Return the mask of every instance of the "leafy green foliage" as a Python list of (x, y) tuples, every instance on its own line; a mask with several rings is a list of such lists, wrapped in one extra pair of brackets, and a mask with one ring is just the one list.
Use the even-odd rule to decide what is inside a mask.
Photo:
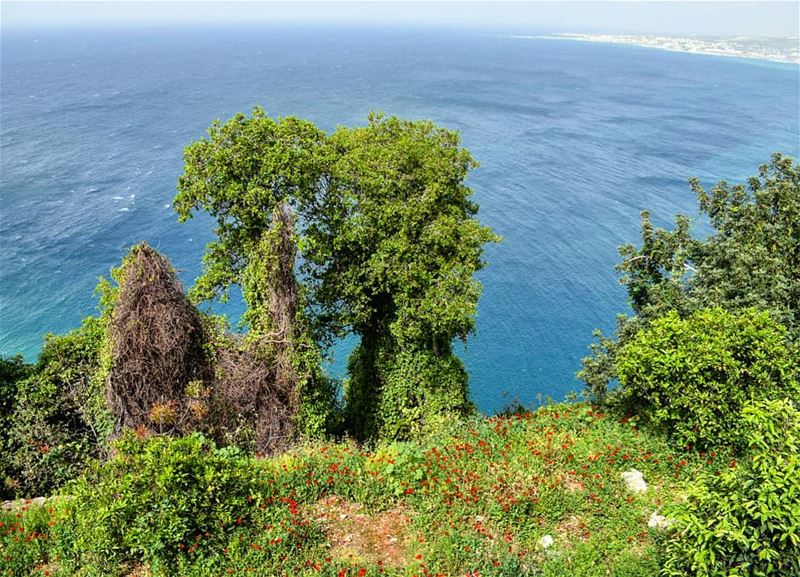
[[(464, 184), (468, 171), (477, 165), (460, 143), (457, 134), (426, 121), (413, 122), (373, 114), (364, 128), (341, 128), (329, 137), (308, 122), (292, 118), (270, 119), (257, 107), (250, 118), (240, 114), (223, 124), (214, 122), (208, 136), (185, 149), (186, 164), (174, 205), (182, 221), (200, 209), (217, 219), (216, 240), (209, 245), (204, 260), (204, 273), (190, 293), (196, 301), (225, 296), (231, 284), (239, 284), (248, 307), (244, 317), (251, 341), (282, 370), (276, 381), (293, 380), (300, 398), (300, 428), (310, 432), (335, 421), (335, 410), (322, 411), (319, 401), (331, 390), (319, 370), (321, 346), (351, 331), (361, 337), (361, 347), (351, 361), (352, 371), (346, 393), (349, 431), (360, 437), (404, 435), (446, 410), (464, 415), (469, 409), (464, 368), (451, 350), (454, 337), (465, 339), (472, 330), (481, 285), (472, 276), (485, 265), (481, 258), (484, 243), (497, 240), (490, 230), (478, 223), (470, 189)], [(418, 395), (411, 395), (398, 376), (419, 369), (426, 379), (415, 379)], [(295, 257), (299, 248), (303, 283), (296, 280)]]
[(653, 229), (647, 213), (643, 213), (643, 244), (639, 250), (628, 244), (619, 250), (625, 260), (619, 266), (635, 312), (640, 316), (655, 317), (664, 311), (674, 309), (684, 312), (714, 306), (733, 308), (756, 307), (777, 312), (788, 327), (794, 328), (800, 303), (800, 167), (789, 158), (775, 153), (770, 163), (760, 167), (758, 176), (750, 178), (746, 186), (741, 184), (733, 186), (722, 180), (707, 193), (694, 178), (689, 182), (698, 199), (701, 214), (709, 219), (713, 233), (703, 241), (691, 238), (688, 217), (678, 215), (676, 230)]
[(690, 182), (699, 199), (701, 211), (708, 217), (715, 232), (709, 241), (698, 246), (691, 257), (698, 271), (689, 288), (707, 306), (717, 305), (732, 308), (755, 307), (776, 312), (782, 322), (793, 331), (800, 329), (800, 165), (793, 163), (792, 159), (775, 154), (770, 164), (761, 166), (759, 175), (749, 179), (747, 185), (730, 186), (724, 181), (716, 185), (710, 193), (703, 190), (695, 178)]
[(703, 475), (691, 489), (685, 502), (673, 505), (666, 513), (675, 519), (674, 533), (668, 543), (662, 575), (666, 577), (720, 577), (745, 576), (774, 577), (800, 574), (800, 412), (790, 399), (762, 401), (748, 404), (742, 413), (749, 453), (742, 463), (731, 462), (731, 468), (720, 475)]
[(785, 328), (775, 322), (770, 314), (750, 309), (734, 314), (718, 309), (705, 309), (692, 314), (683, 320), (675, 311), (655, 320), (646, 328), (639, 331), (622, 346), (615, 359), (621, 387), (609, 396), (608, 403), (621, 405), (626, 412), (633, 413), (666, 430), (679, 444), (707, 448), (711, 446), (737, 447), (742, 441), (739, 416), (743, 407), (749, 400), (788, 396), (800, 398), (798, 379), (798, 349), (788, 340)]
[(10, 432), (13, 422), (13, 415), (16, 410), (18, 390), (18, 383), (30, 375), (33, 367), (25, 362), (21, 355), (9, 358), (0, 358), (0, 499), (13, 496), (19, 481), (17, 480), (18, 472), (14, 466), (11, 458), (15, 448)]
[(464, 338), (474, 329), (474, 313), (481, 286), (471, 275), (485, 264), (481, 259), (483, 244), (497, 240), (488, 228), (480, 225), (476, 218), (478, 206), (470, 200), (471, 191), (464, 183), (469, 170), (478, 166), (467, 151), (459, 146), (458, 134), (427, 121), (410, 121), (372, 114), (366, 127), (340, 129), (329, 138), (334, 152), (331, 181), (323, 196), (325, 219), (309, 224), (307, 258), (313, 265), (315, 299), (332, 314), (337, 325), (352, 327), (361, 336), (377, 328), (385, 330), (400, 342), (429, 342), (430, 349), (455, 337)]
[(321, 323), (336, 334), (351, 330), (361, 337), (361, 345), (350, 361), (351, 373), (345, 392), (350, 430), (359, 437), (405, 435), (444, 410), (465, 414), (470, 406), (466, 394), (466, 373), (450, 347), (454, 338), (465, 339), (472, 330), (481, 285), (472, 275), (485, 265), (481, 257), (484, 244), (498, 239), (475, 218), (478, 208), (470, 199), (471, 191), (464, 183), (468, 172), (477, 165), (468, 152), (460, 146), (458, 134), (425, 121), (409, 121), (372, 114), (366, 127), (338, 129), (330, 138), (331, 156), (330, 178), (322, 193), (321, 217), (309, 221), (303, 248), (312, 295)]
[(99, 375), (100, 355), (104, 345), (105, 334), (101, 320), (89, 316), (80, 328), (62, 336), (48, 335), (33, 374), (18, 384), (17, 406), (10, 435), (14, 449), (12, 460), (19, 471), (20, 493), (25, 494), (47, 494), (78, 475), (91, 459), (102, 455), (112, 426), (112, 421), (105, 407), (103, 391), (103, 379)]
[(685, 215), (676, 216), (676, 229), (672, 231), (652, 227), (649, 212), (645, 211), (641, 213), (642, 245), (638, 250), (631, 244), (622, 245), (619, 251), (624, 260), (616, 269), (623, 274), (619, 282), (627, 287), (630, 303), (636, 315), (646, 318), (656, 318), (671, 310), (684, 310), (688, 307), (686, 289), (686, 284), (690, 270), (689, 260), (693, 250), (697, 245), (690, 235), (690, 221)]
[[(474, 412), (474, 407), (468, 400), (468, 377), (460, 360), (450, 352), (446, 354), (436, 354), (424, 348), (394, 350), (381, 348), (370, 354), (362, 343), (351, 355), (349, 367), (350, 378), (345, 384), (345, 393), (347, 401), (347, 415), (352, 429), (367, 438), (405, 439), (421, 437), (438, 422), (445, 419), (459, 419)], [(375, 382), (380, 383), (381, 388), (379, 392), (375, 390)]]
[[(686, 483), (717, 462), (712, 458), (670, 449), (663, 439), (607, 417), (587, 404), (562, 404), (516, 415), (445, 423), (422, 441), (378, 443), (371, 452), (350, 443), (304, 444), (278, 457), (255, 459), (228, 449), (216, 449), (202, 437), (137, 439), (126, 436), (109, 462), (92, 469), (53, 505), (0, 516), (0, 576), (41, 575), (43, 566), (53, 577), (149, 574), (191, 577), (247, 574), (352, 577), (431, 575), (501, 577), (548, 575), (655, 577), (661, 550), (657, 534), (646, 526), (651, 512), (674, 500)], [(619, 473), (633, 467), (643, 472), (651, 488), (635, 496), (626, 489)], [(544, 550), (537, 542), (547, 534), (555, 540), (552, 549)]]
[(109, 461), (96, 467), (69, 489), (74, 498), (74, 516), (76, 527), (75, 553), (79, 562), (114, 569), (123, 562), (134, 560), (144, 561), (157, 570), (174, 567), (175, 558), (198, 536), (212, 531), (217, 539), (223, 539), (236, 525), (237, 519), (254, 509), (248, 506), (254, 492), (253, 478), (242, 455), (235, 449), (217, 449), (197, 433), (175, 440), (160, 436), (142, 442), (129, 432), (115, 444), (115, 454)]
[[(204, 210), (216, 220), (215, 232), (217, 239), (209, 244), (204, 259), (204, 272), (189, 293), (196, 302), (227, 296), (229, 285), (239, 284), (246, 268), (251, 265), (253, 252), (264, 234), (270, 229), (274, 210), (285, 203), (295, 203), (302, 199), (314, 196), (321, 173), (319, 150), (326, 136), (310, 122), (291, 117), (275, 120), (267, 117), (262, 109), (255, 108), (251, 117), (239, 114), (224, 124), (216, 120), (208, 131), (208, 137), (197, 141), (185, 149), (184, 173), (180, 176), (174, 206), (181, 222), (190, 218), (195, 210)], [(247, 301), (252, 306), (258, 303)]]
[(800, 334), (800, 194), (800, 167), (790, 158), (776, 154), (745, 184), (730, 185), (722, 180), (707, 193), (694, 178), (690, 182), (699, 202), (700, 218), (708, 219), (713, 233), (703, 240), (692, 237), (689, 218), (682, 215), (676, 216), (676, 228), (671, 231), (653, 227), (648, 211), (642, 214), (642, 243), (640, 248), (625, 244), (619, 249), (623, 260), (616, 269), (622, 273), (621, 282), (627, 289), (630, 303), (636, 315), (634, 320), (621, 320), (617, 325), (616, 339), (601, 336), (578, 375), (585, 382), (593, 398), (602, 399), (612, 381), (617, 378), (615, 359), (619, 346), (652, 320), (674, 309), (683, 317), (703, 308), (721, 307), (730, 310), (753, 307), (772, 312), (796, 340)]

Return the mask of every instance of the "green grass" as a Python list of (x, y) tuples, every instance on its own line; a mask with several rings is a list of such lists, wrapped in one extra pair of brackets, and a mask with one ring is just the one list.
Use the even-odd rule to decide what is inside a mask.
[[(198, 445), (175, 456), (174, 449), (181, 441), (154, 439), (128, 442), (132, 456), (121, 449), (117, 457), (68, 490), (76, 496), (0, 516), (0, 575), (151, 575), (378, 576), (494, 576), (555, 575), (644, 577), (658, 574), (661, 550), (659, 534), (646, 526), (652, 512), (679, 498), (701, 469), (721, 465), (719, 457), (672, 451), (662, 439), (637, 430), (633, 423), (613, 421), (584, 404), (555, 404), (531, 413), (454, 423), (416, 443), (382, 444), (368, 451), (349, 443), (304, 445), (276, 458), (255, 459)], [(633, 467), (642, 471), (650, 489), (636, 496), (627, 491), (620, 473)], [(554, 546), (544, 549), (537, 544), (544, 535), (553, 537)], [(152, 448), (147, 457), (135, 456), (146, 447)]]

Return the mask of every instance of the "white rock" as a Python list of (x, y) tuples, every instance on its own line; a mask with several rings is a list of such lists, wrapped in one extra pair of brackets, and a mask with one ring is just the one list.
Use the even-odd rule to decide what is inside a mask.
[(648, 521), (648, 527), (659, 530), (667, 529), (673, 522), (673, 520), (669, 519), (662, 515), (659, 515), (657, 511), (654, 511), (651, 515)]
[(641, 493), (647, 491), (647, 485), (643, 478), (643, 474), (639, 471), (635, 469), (633, 469), (621, 473), (629, 491), (636, 493)]
[(548, 535), (545, 535), (538, 540), (538, 545), (543, 549), (547, 549), (554, 545), (554, 540), (552, 536)]

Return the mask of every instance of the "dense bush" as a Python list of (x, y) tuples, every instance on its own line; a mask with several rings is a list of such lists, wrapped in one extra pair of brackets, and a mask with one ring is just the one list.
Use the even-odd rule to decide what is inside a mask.
[(255, 508), (250, 505), (255, 491), (253, 477), (246, 458), (236, 448), (216, 449), (213, 444), (197, 433), (177, 440), (159, 436), (143, 441), (130, 432), (115, 443), (115, 454), (108, 462), (96, 466), (69, 489), (74, 497), (75, 554), (80, 564), (105, 568), (110, 574), (124, 562), (146, 562), (157, 572), (174, 566), (175, 560), (198, 535), (213, 534), (216, 541), (222, 541), (230, 530), (247, 519)]
[(666, 513), (675, 519), (675, 532), (667, 546), (667, 553), (662, 575), (670, 577), (787, 576), (800, 574), (800, 412), (789, 399), (765, 401), (747, 405), (743, 412), (744, 430), (750, 453), (740, 464), (732, 462), (729, 470), (719, 475), (704, 475), (690, 491), (688, 500)]
[(711, 234), (696, 238), (692, 236), (691, 218), (678, 214), (673, 231), (655, 227), (648, 212), (642, 212), (642, 239), (639, 247), (629, 244), (620, 247), (621, 262), (616, 268), (622, 274), (620, 282), (626, 286), (634, 317), (622, 317), (617, 325), (615, 338), (601, 337), (591, 348), (593, 354), (583, 360), (583, 368), (578, 375), (586, 384), (591, 396), (601, 401), (617, 375), (616, 358), (619, 348), (648, 323), (670, 311), (676, 311), (684, 318), (697, 310), (716, 307), (735, 310), (751, 307), (769, 311), (786, 327), (795, 341), (800, 337), (800, 229), (800, 166), (788, 157), (775, 153), (769, 163), (761, 166), (757, 175), (748, 179), (746, 184), (730, 185), (723, 180), (707, 192), (695, 178), (689, 182), (697, 197), (701, 220), (711, 224)]
[(103, 455), (111, 426), (111, 420), (105, 408), (102, 379), (99, 375), (104, 338), (102, 323), (97, 318), (88, 317), (80, 328), (62, 336), (48, 335), (32, 375), (18, 383), (17, 404), (9, 434), (12, 445), (11, 460), (19, 474), (19, 492), (24, 495), (38, 495), (47, 494), (78, 475), (91, 459)]
[(741, 447), (740, 413), (747, 400), (800, 395), (800, 386), (797, 380), (797, 350), (787, 339), (786, 330), (768, 314), (750, 309), (734, 315), (721, 309), (706, 309), (682, 319), (674, 312), (654, 321), (649, 328), (639, 331), (619, 352), (616, 359), (620, 386), (611, 398), (627, 410), (664, 429), (680, 444), (700, 447), (719, 446)]
[(13, 422), (13, 415), (16, 409), (17, 399), (18, 383), (28, 377), (32, 371), (32, 366), (24, 362), (23, 357), (19, 355), (11, 358), (0, 358), (0, 500), (14, 495), (18, 482), (18, 472), (14, 466), (11, 458), (14, 451), (14, 443), (10, 433)]

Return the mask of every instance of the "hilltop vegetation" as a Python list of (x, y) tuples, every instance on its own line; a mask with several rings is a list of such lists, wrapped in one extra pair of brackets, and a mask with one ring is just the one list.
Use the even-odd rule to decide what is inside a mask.
[[(586, 402), (550, 404), (532, 412), (519, 407), (490, 418), (479, 416), (469, 399), (467, 374), (451, 345), (474, 331), (483, 246), (499, 239), (479, 221), (465, 179), (476, 164), (454, 133), (430, 123), (373, 115), (366, 126), (325, 133), (306, 120), (269, 118), (260, 109), (211, 126), (208, 136), (189, 146), (174, 205), (181, 221), (202, 210), (214, 218), (216, 239), (206, 248), (202, 275), (186, 294), (167, 258), (141, 242), (99, 286), (100, 313), (66, 336), (49, 336), (35, 366), (14, 357), (0, 363), (0, 471), (4, 497), (52, 496), (46, 503), (18, 501), (0, 516), (0, 574), (5, 575), (471, 575), (709, 575), (800, 575), (800, 316), (800, 176), (792, 160), (778, 155), (745, 185), (718, 184), (710, 193), (691, 181), (714, 233), (694, 239), (689, 217), (678, 216), (675, 231), (654, 229), (644, 212), (642, 247), (623, 246), (621, 270), (634, 315), (620, 318), (614, 337), (600, 336), (579, 375), (587, 383)], [(331, 380), (320, 367), (333, 340), (349, 334), (359, 337), (343, 384)], [(200, 305), (226, 296), (235, 285), (248, 305), (238, 331)], [(627, 485), (643, 474), (647, 490)]]
[[(672, 451), (662, 439), (610, 419), (585, 404), (557, 405), (532, 413), (466, 421), (442, 430), (420, 442), (382, 443), (368, 452), (351, 443), (305, 445), (276, 458), (250, 459), (238, 451), (220, 450), (196, 435), (170, 441), (163, 437), (139, 439), (130, 434), (117, 444), (116, 455), (67, 490), (73, 498), (53, 502), (52, 507), (30, 510), (21, 521), (7, 515), (6, 520), (22, 539), (15, 543), (7, 538), (5, 552), (11, 570), (30, 571), (33, 561), (53, 575), (127, 573), (143, 562), (156, 574), (207, 575), (231, 574), (286, 575), (353, 575), (485, 575), (558, 575), (567, 567), (577, 575), (656, 575), (659, 562), (658, 532), (646, 526), (651, 515), (672, 501), (703, 468), (726, 467), (720, 458)], [(652, 489), (641, 495), (627, 492), (619, 471), (632, 467), (642, 470)], [(548, 534), (556, 543), (546, 550), (538, 542)]]

